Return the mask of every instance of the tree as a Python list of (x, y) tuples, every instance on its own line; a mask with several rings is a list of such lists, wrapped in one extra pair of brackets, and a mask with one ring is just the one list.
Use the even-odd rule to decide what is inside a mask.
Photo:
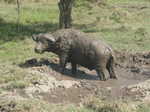
[(19, 32), (19, 30), (20, 18), (20, 0), (17, 0), (17, 11), (18, 15), (17, 20), (17, 28)]
[(69, 28), (73, 25), (71, 24), (72, 22), (72, 17), (71, 16), (72, 8), (74, 0), (58, 0), (59, 12), (60, 10), (59, 19), (59, 26), (60, 30), (62, 28)]

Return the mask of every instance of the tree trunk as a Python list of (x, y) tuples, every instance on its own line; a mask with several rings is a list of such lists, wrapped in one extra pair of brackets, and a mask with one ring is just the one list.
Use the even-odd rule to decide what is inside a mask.
[(58, 3), (60, 13), (59, 16), (59, 26), (60, 30), (62, 28), (70, 28), (71, 26), (72, 19), (71, 16), (72, 9), (73, 3), (74, 0), (59, 0)]
[(19, 33), (20, 20), (20, 0), (17, 0), (17, 11), (18, 15), (17, 20), (17, 27)]

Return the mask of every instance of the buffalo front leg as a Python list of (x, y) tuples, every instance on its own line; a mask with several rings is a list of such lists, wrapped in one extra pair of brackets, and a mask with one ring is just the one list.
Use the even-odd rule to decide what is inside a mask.
[(67, 55), (65, 54), (61, 54), (63, 55), (59, 56), (60, 60), (59, 64), (60, 62), (60, 71), (63, 73), (64, 72), (67, 61)]
[(78, 64), (71, 62), (72, 70), (72, 75), (75, 75), (77, 71), (77, 65)]

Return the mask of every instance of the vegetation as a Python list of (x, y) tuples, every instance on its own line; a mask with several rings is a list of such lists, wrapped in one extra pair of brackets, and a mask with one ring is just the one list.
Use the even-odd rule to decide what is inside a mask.
[[(6, 85), (2, 88), (0, 88), (0, 94), (4, 91), (10, 91), (15, 88), (24, 88), (30, 84), (32, 80), (24, 80), (28, 73), (23, 69), (17, 66), (20, 64), (31, 58), (36, 58), (47, 57), (47, 55), (51, 57), (54, 55), (48, 54), (41, 55), (35, 54), (33, 50), (34, 43), (31, 39), (31, 35), (35, 33), (46, 32), (50, 32), (54, 31), (58, 28), (59, 12), (56, 0), (49, 0), (42, 2), (40, 2), (44, 0), (27, 0), (23, 0), (21, 6), (20, 26), (18, 32), (17, 25), (17, 8), (15, 0), (0, 0), (0, 63), (0, 85)], [(150, 11), (150, 0), (99, 0), (102, 2), (97, 2), (97, 0), (86, 0), (88, 1), (81, 0), (77, 0), (73, 9), (73, 27), (95, 36), (100, 39), (106, 41), (116, 49), (118, 50), (139, 51), (149, 51), (150, 49)], [(25, 112), (29, 111), (33, 112), (40, 111), (38, 110), (48, 112), (53, 108), (54, 112), (57, 111), (62, 110), (65, 112), (135, 112), (149, 112), (150, 110), (149, 105), (143, 105), (137, 106), (136, 110), (124, 110), (120, 107), (116, 107), (113, 105), (106, 103), (106, 105), (101, 106), (100, 103), (87, 104), (80, 108), (73, 106), (66, 107), (62, 106), (57, 106), (49, 107), (47, 102), (37, 101), (31, 99), (21, 102), (17, 102), (19, 107), (16, 108), (23, 109), (18, 111)], [(34, 108), (38, 106), (40, 108)]]
[(113, 104), (109, 102), (110, 103), (102, 101), (101, 101), (97, 99), (94, 99), (94, 103), (93, 101), (88, 103), (89, 104), (85, 104), (85, 106), (76, 107), (75, 105), (71, 105), (55, 104), (50, 104), (41, 100), (35, 99), (28, 99), (16, 100), (12, 101), (8, 99), (8, 102), (6, 103), (4, 103), (3, 99), (1, 102), (0, 100), (1, 107), (2, 107), (6, 110), (11, 110), (13, 112), (60, 112), (58, 111), (65, 112), (149, 112), (150, 108), (148, 107), (150, 106), (149, 104), (145, 105), (141, 104), (139, 105), (135, 105), (131, 102), (117, 102)]

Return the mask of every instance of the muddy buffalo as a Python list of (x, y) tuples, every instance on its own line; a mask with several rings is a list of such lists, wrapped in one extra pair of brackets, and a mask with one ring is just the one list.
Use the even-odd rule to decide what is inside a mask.
[(72, 29), (61, 29), (63, 30), (59, 30), (53, 33), (47, 33), (35, 35), (32, 36), (33, 39), (36, 43), (35, 52), (37, 53), (52, 52), (58, 55), (60, 59), (60, 66), (62, 73), (64, 70), (67, 62), (70, 62), (72, 67), (72, 74), (76, 74), (77, 69), (77, 65), (80, 65), (89, 69), (90, 70), (96, 70), (97, 73), (100, 79), (101, 80), (105, 80), (109, 78), (109, 77), (112, 78), (116, 79), (117, 78), (114, 71), (114, 54), (112, 48), (108, 45), (100, 40), (96, 40), (92, 38), (86, 34), (78, 30)]

